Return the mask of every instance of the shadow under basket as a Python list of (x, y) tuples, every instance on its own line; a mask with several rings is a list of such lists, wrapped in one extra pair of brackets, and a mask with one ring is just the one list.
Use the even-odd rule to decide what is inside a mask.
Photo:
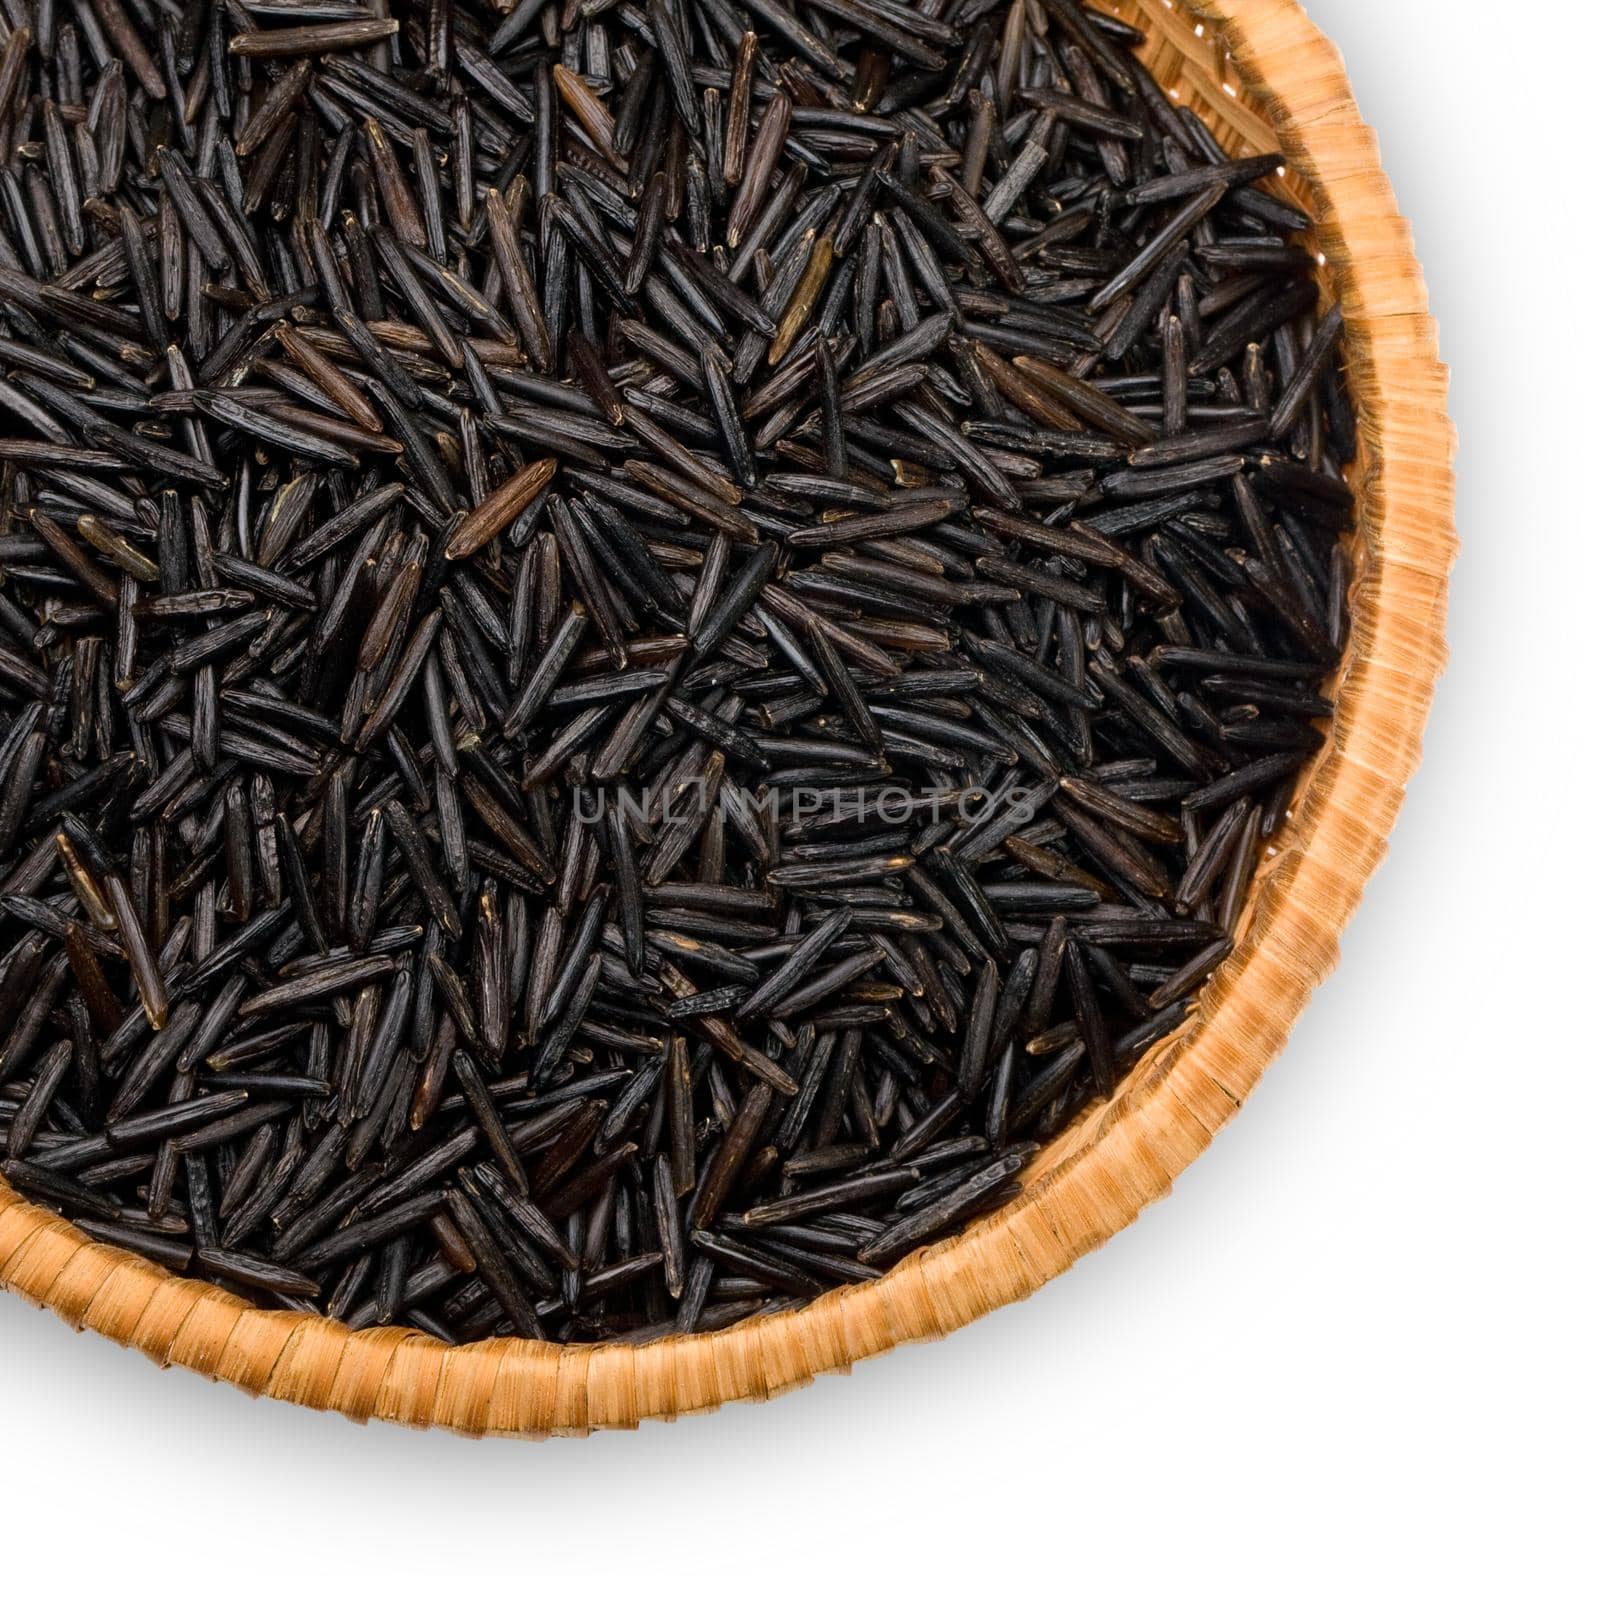
[(1359, 419), (1350, 647), (1330, 689), (1336, 704), (1328, 739), (1254, 883), (1234, 953), (1210, 980), (1184, 1029), (1152, 1048), (1109, 1101), (1092, 1107), (1038, 1155), (1020, 1196), (951, 1239), (916, 1252), (879, 1280), (833, 1290), (805, 1306), (708, 1333), (637, 1344), (562, 1346), (508, 1338), (453, 1349), (418, 1331), (390, 1327), (357, 1332), (318, 1316), (257, 1309), (222, 1289), (177, 1277), (127, 1252), (92, 1242), (68, 1222), (19, 1198), (0, 1181), (0, 1284), (118, 1342), (252, 1392), (346, 1415), (483, 1434), (582, 1433), (769, 1397), (907, 1341), (938, 1337), (1035, 1290), (1133, 1220), (1209, 1144), (1284, 1045), (1293, 1022), (1337, 959), (1337, 940), (1381, 858), (1419, 751), (1435, 682), (1444, 665), (1447, 576), (1453, 557), (1453, 434), (1425, 286), (1370, 130), (1361, 121), (1338, 52), (1291, 0), (1096, 0), (1147, 34), (1142, 56), (1162, 86), (1204, 118), (1231, 155), (1282, 150), (1290, 189), (1315, 220), (1326, 291), (1343, 300), (1348, 381)]

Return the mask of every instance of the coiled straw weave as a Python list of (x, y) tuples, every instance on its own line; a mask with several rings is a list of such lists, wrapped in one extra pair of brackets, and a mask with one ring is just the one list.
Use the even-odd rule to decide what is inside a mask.
[(1295, 1019), (1337, 959), (1337, 941), (1378, 861), (1420, 754), (1422, 730), (1443, 661), (1447, 576), (1453, 557), (1453, 434), (1424, 283), (1370, 130), (1362, 123), (1338, 53), (1293, 0), (1117, 0), (1107, 7), (1148, 33), (1144, 56), (1160, 83), (1204, 117), (1231, 154), (1281, 148), (1292, 188), (1316, 218), (1328, 287), (1344, 301), (1350, 384), (1361, 422), (1352, 642), (1338, 682), (1331, 739), (1254, 887), (1238, 949), (1208, 985), (1184, 1034), (1158, 1045), (1108, 1104), (1094, 1108), (1041, 1155), (1021, 1196), (954, 1239), (921, 1251), (878, 1281), (835, 1290), (803, 1308), (710, 1333), (639, 1345), (560, 1346), (502, 1339), (454, 1350), (417, 1331), (392, 1328), (356, 1332), (316, 1316), (258, 1310), (219, 1288), (178, 1278), (124, 1251), (103, 1246), (0, 1185), (0, 1283), (82, 1327), (248, 1391), (348, 1415), (477, 1433), (580, 1433), (768, 1397), (909, 1340), (936, 1337), (1035, 1290), (1132, 1220), (1211, 1141), (1282, 1048)]

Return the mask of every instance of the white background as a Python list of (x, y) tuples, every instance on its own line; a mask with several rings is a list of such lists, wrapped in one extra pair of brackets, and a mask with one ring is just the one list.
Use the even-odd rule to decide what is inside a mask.
[(1582, 0), (1519, 8), (1459, 0), (1307, 0), (1315, 20), (1339, 43), (1420, 247), (1455, 384), (1463, 550), (1450, 605), (1454, 658), (1429, 729), (1426, 760), (1342, 959), (1263, 1085), (1166, 1203), (1038, 1295), (936, 1345), (907, 1349), (774, 1403), (586, 1441), (474, 1442), (310, 1415), (166, 1371), (0, 1294), (0, 1591), (31, 1597), (26, 1552), (72, 1594), (174, 1592), (214, 1595), (551, 1595), (556, 1584), (609, 1595), (630, 1579), (644, 1595), (1029, 1590), (1092, 1594), (1595, 1594), (1593, 1244), (1595, 770), (1573, 743), (1595, 744), (1597, 387), (1596, 295), (1593, 61), (1600, 32)]

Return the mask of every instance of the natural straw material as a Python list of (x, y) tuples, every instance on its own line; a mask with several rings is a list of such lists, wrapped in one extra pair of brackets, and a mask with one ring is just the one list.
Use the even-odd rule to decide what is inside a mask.
[(803, 1308), (710, 1333), (635, 1345), (573, 1346), (503, 1339), (454, 1350), (415, 1330), (353, 1332), (320, 1317), (254, 1309), (232, 1295), (90, 1241), (70, 1224), (0, 1188), (0, 1282), (78, 1325), (253, 1392), (347, 1414), (477, 1433), (577, 1433), (770, 1396), (904, 1341), (938, 1336), (1033, 1291), (1131, 1221), (1211, 1141), (1283, 1046), (1295, 1018), (1337, 959), (1337, 941), (1379, 859), (1420, 752), (1421, 732), (1443, 661), (1447, 574), (1457, 547), (1452, 528), (1452, 432), (1423, 281), (1370, 131), (1361, 121), (1338, 54), (1292, 0), (1119, 0), (1108, 8), (1147, 31), (1146, 59), (1159, 81), (1204, 117), (1231, 152), (1283, 149), (1294, 189), (1316, 217), (1329, 288), (1344, 301), (1346, 353), (1361, 429), (1352, 643), (1338, 682), (1331, 738), (1254, 888), (1237, 951), (1205, 988), (1191, 1024), (1138, 1065), (1110, 1104), (1093, 1108), (1042, 1154), (1022, 1195), (957, 1238), (921, 1251), (878, 1281), (835, 1290)]

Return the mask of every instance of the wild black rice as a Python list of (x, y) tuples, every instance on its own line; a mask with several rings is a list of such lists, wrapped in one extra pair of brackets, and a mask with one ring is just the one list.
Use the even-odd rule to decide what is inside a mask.
[(717, 1327), (867, 1278), (1016, 1193), (1031, 1155), (1175, 1026), (1230, 949), (1254, 870), (1332, 709), (1319, 690), (1343, 650), (1354, 416), (1340, 370), (1341, 332), (1269, 153), (1233, 158), (1144, 75), (1131, 30), (1072, 0), (668, 0), (589, 6), (7, 0), (0, 51), (0, 1174), (91, 1234), (259, 1301), (464, 1341), (504, 1333), (583, 1341)]

